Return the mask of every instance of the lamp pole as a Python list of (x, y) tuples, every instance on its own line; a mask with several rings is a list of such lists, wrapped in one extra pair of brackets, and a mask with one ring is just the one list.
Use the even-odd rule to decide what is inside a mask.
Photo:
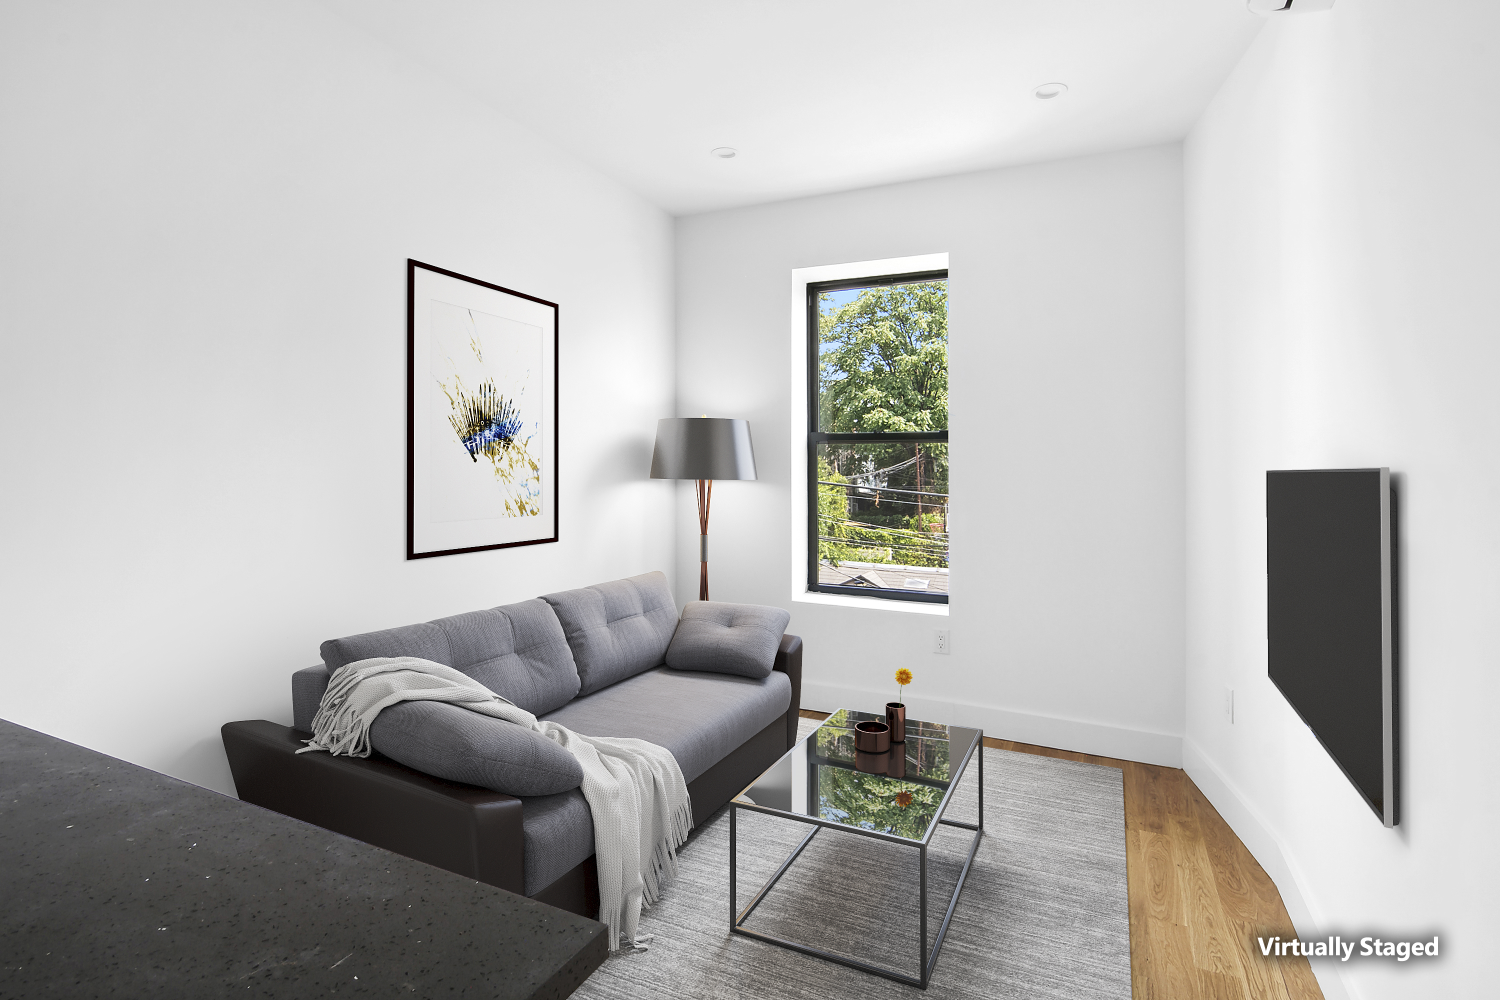
[(700, 531), (700, 574), (699, 601), (709, 601), (708, 564), (708, 530), (713, 480), (697, 479), (696, 486)]

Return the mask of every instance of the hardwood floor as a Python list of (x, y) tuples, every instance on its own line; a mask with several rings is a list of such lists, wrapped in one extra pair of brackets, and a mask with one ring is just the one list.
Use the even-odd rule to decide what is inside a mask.
[[(987, 738), (987, 747), (1114, 767), (1123, 771), (1133, 994), (1136, 1000), (1323, 1000), (1306, 958), (1264, 958), (1255, 944), (1257, 934), (1295, 936), (1292, 924), (1274, 883), (1183, 770), (1177, 769)], [(822, 720), (825, 713), (802, 711), (802, 717)]]

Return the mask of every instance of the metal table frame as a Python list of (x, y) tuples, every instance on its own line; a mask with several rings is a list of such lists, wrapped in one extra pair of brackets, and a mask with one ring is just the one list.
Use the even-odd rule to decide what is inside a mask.
[[(983, 761), (983, 730), (976, 730), (978, 735), (956, 772), (923, 839), (919, 841), (809, 816), (770, 808), (742, 801), (738, 795), (730, 803), (729, 849), (730, 853), (730, 931), (920, 988), (927, 988), (957, 903), (983, 835), (984, 808)], [(919, 854), (919, 898), (920, 926), (918, 959), (921, 977), (914, 977), (811, 946), (746, 928), (744, 923), (823, 827), (900, 845), (915, 847)], [(812, 829), (741, 912), (737, 910), (737, 813), (741, 808), (810, 825)], [(927, 909), (927, 851), (933, 837), (942, 824), (974, 831), (973, 841), (929, 955), (927, 947), (928, 928)], [(955, 791), (976, 754), (979, 763), (978, 823), (974, 824), (942, 818)]]

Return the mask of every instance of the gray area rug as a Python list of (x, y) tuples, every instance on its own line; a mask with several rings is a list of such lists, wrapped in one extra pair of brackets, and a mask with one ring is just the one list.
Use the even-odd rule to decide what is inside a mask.
[[(1129, 999), (1131, 992), (1122, 774), (1118, 769), (985, 749), (985, 832), (926, 994), (934, 998)], [(681, 848), (679, 877), (642, 920), (642, 930), (655, 936), (648, 949), (612, 956), (574, 995), (588, 999), (789, 997), (828, 1000), (852, 996), (879, 998), (923, 995), (920, 989), (728, 932), (728, 815), (722, 810)], [(918, 972), (917, 851), (827, 830), (821, 832), (753, 915), (747, 926), (914, 975)], [(807, 832), (808, 826), (741, 811), (739, 830), (739, 905), (744, 906)], [(929, 935), (935, 935), (969, 846), (970, 833), (945, 827), (929, 850)], [(971, 821), (976, 817), (977, 764), (972, 763), (947, 815)], [(803, 736), (818, 723), (802, 720)]]

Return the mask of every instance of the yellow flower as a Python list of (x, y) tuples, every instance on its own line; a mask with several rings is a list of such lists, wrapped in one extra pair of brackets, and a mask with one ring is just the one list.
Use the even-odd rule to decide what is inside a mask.
[(912, 675), (910, 669), (902, 668), (896, 671), (895, 675), (895, 679), (899, 685), (904, 686), (912, 683)]

